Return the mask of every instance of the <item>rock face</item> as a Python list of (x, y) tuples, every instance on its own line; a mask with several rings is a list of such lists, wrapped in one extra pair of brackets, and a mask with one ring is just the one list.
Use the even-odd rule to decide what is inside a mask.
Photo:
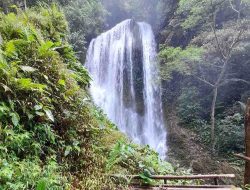
[(150, 25), (143, 23), (138, 23), (132, 20), (125, 20), (110, 30), (102, 34), (91, 42), (88, 50), (87, 57), (86, 66), (92, 76), (93, 80), (90, 90), (93, 98), (96, 104), (101, 107), (112, 121), (135, 142), (149, 145), (157, 151), (164, 157), (166, 152), (166, 131), (163, 123), (160, 86), (157, 80), (158, 72), (156, 58), (156, 46), (154, 36)]

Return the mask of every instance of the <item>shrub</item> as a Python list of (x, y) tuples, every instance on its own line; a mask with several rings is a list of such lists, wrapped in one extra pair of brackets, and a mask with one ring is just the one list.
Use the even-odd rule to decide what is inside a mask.
[(197, 120), (201, 119), (201, 117), (200, 115), (202, 111), (200, 104), (198, 100), (198, 92), (196, 88), (195, 87), (191, 87), (189, 88), (185, 88), (182, 90), (182, 94), (178, 97), (178, 102), (177, 113), (181, 120), (181, 122), (182, 122), (188, 125), (193, 125)]
[(243, 115), (239, 113), (235, 113), (234, 115), (225, 117), (224, 119), (218, 121), (217, 140), (216, 146), (218, 151), (221, 153), (244, 152), (244, 119)]

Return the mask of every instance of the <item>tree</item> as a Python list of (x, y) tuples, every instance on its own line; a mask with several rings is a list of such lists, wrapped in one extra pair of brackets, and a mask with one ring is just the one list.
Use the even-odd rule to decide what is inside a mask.
[(64, 11), (66, 15), (66, 17), (69, 23), (70, 32), (69, 39), (82, 63), (85, 61), (86, 45), (87, 44), (95, 37), (103, 31), (104, 23), (105, 19), (106, 11), (100, 2), (101, 1), (95, 0), (76, 0), (69, 3), (64, 7)]
[[(181, 0), (179, 4), (178, 13), (181, 18), (184, 18), (181, 25), (186, 30), (193, 29), (195, 28), (197, 32), (191, 43), (193, 45), (183, 50), (180, 48), (170, 48), (163, 47), (160, 53), (160, 57), (165, 63), (163, 71), (163, 77), (169, 77), (172, 72), (175, 71), (191, 76), (200, 81), (211, 88), (212, 92), (211, 111), (211, 145), (213, 152), (215, 147), (215, 120), (216, 104), (218, 95), (218, 91), (222, 86), (232, 82), (242, 82), (250, 84), (250, 82), (246, 81), (241, 78), (234, 78), (234, 74), (230, 73), (228, 68), (234, 53), (245, 47), (242, 44), (248, 43), (247, 39), (249, 38), (249, 20), (246, 16), (250, 5), (250, 1), (212, 0), (204, 0), (200, 1), (196, 0), (192, 1), (185, 0)], [(222, 20), (223, 14), (229, 14), (229, 20)], [(174, 67), (170, 68), (167, 67), (171, 62)], [(240, 68), (240, 62), (238, 66)]]
[[(0, 7), (2, 7), (5, 12), (8, 12), (11, 6), (14, 5), (18, 6), (20, 8), (27, 9), (28, 4), (30, 4), (29, 0), (28, 1), (26, 0), (2, 0), (0, 3)], [(30, 2), (33, 4), (37, 2), (38, 2), (38, 0), (36, 1), (37, 0)]]

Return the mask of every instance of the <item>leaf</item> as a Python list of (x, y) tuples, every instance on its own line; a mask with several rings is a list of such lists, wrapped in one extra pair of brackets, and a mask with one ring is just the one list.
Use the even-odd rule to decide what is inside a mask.
[(71, 146), (67, 146), (65, 152), (64, 151), (64, 156), (68, 156), (72, 149), (72, 147)]
[(144, 169), (144, 173), (143, 171), (144, 176), (149, 177), (151, 176), (151, 174), (149, 170), (148, 169)]
[(35, 105), (34, 108), (36, 111), (41, 110), (43, 106), (41, 105)]
[(47, 188), (47, 184), (45, 179), (43, 179), (39, 181), (37, 185), (36, 190), (46, 190)]
[(15, 48), (14, 40), (11, 40), (5, 44), (5, 53), (7, 57), (13, 57), (17, 56), (16, 47)]
[(13, 125), (16, 126), (19, 124), (20, 118), (18, 114), (13, 112), (10, 114)]
[(44, 56), (45, 54), (49, 52), (49, 51), (54, 45), (54, 43), (52, 41), (48, 41), (44, 43), (38, 48), (38, 51), (40, 56)]
[(0, 146), (0, 150), (3, 152), (7, 153), (8, 151), (7, 147), (3, 146)]
[(37, 70), (36, 68), (28, 66), (20, 66), (21, 70), (23, 70), (25, 72), (33, 72)]
[(34, 115), (29, 113), (27, 115), (29, 120), (33, 119), (34, 117)]
[(53, 122), (54, 122), (54, 117), (51, 111), (51, 110), (46, 109), (44, 110), (48, 118)]
[(8, 108), (4, 103), (1, 103), (0, 106), (0, 117), (2, 115), (6, 115), (6, 112), (7, 114), (10, 110), (9, 106)]
[(142, 173), (140, 174), (139, 175), (141, 179), (142, 179), (145, 184), (153, 185), (154, 184), (154, 180), (151, 179), (147, 174), (143, 173)]
[(45, 91), (43, 90), (48, 86), (41, 84), (37, 83), (33, 83), (31, 78), (15, 78), (15, 81), (18, 87), (19, 88), (25, 90), (37, 90), (41, 92)]
[(47, 81), (49, 79), (47, 75), (43, 75), (43, 76)]
[(60, 85), (65, 86), (65, 80), (61, 79), (58, 81), (59, 86)]
[(35, 111), (36, 115), (40, 116), (44, 116), (45, 114), (42, 112), (36, 111), (36, 113)]
[(10, 8), (18, 10), (18, 7), (15, 5), (11, 5)]
[(9, 87), (2, 83), (0, 83), (3, 88), (4, 88), (5, 92), (9, 91), (12, 92), (12, 91)]

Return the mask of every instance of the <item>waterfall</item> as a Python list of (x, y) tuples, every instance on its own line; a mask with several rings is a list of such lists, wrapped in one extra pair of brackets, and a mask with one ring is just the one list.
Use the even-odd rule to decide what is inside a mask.
[(93, 80), (90, 89), (91, 94), (95, 103), (104, 110), (108, 116), (118, 127), (121, 131), (125, 133), (136, 143), (147, 145), (154, 149), (163, 157), (165, 157), (166, 151), (166, 131), (164, 125), (162, 109), (160, 83), (157, 77), (159, 76), (158, 71), (156, 57), (156, 46), (153, 32), (150, 25), (142, 22), (138, 23), (132, 20), (125, 20), (110, 30), (102, 34), (95, 39), (91, 41), (87, 54), (86, 65)]

